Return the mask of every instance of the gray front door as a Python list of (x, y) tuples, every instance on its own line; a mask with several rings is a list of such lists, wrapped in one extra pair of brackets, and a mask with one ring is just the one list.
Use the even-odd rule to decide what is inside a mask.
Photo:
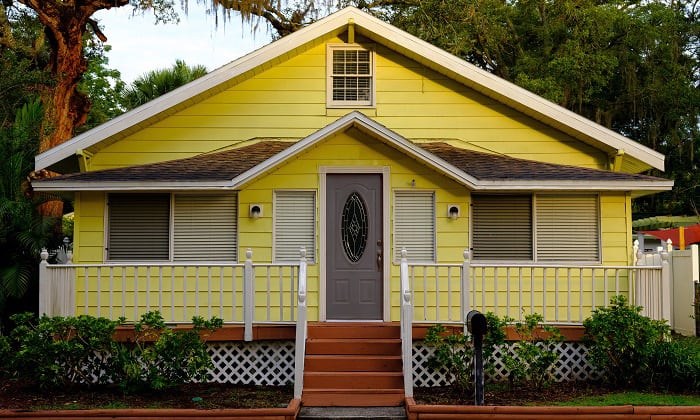
[(327, 195), (326, 234), (327, 260), (326, 264), (327, 306), (327, 320), (382, 320), (383, 275), (382, 216), (382, 176), (378, 174), (328, 174), (326, 181)]

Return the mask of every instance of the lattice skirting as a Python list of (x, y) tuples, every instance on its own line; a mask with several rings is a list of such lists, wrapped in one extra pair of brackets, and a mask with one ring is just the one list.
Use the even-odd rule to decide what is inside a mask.
[[(294, 382), (294, 341), (266, 341), (244, 342), (226, 342), (208, 343), (208, 351), (214, 364), (214, 369), (210, 371), (212, 382), (265, 385), (283, 385)], [(598, 379), (602, 374), (593, 368), (587, 360), (587, 348), (580, 342), (562, 342), (555, 346), (560, 356), (553, 373), (555, 381), (582, 380)], [(415, 341), (413, 349), (414, 386), (421, 387), (444, 386), (450, 382), (449, 374), (444, 371), (433, 371), (427, 367), (427, 361), (435, 350), (419, 341)], [(497, 351), (494, 372), (487, 380), (498, 382), (508, 380), (500, 354), (504, 351), (512, 352), (512, 344), (507, 344)]]
[[(557, 382), (580, 380), (592, 380), (600, 378), (601, 373), (591, 366), (587, 359), (588, 351), (585, 345), (579, 342), (562, 342), (556, 344), (555, 350), (559, 355), (559, 359), (553, 368), (553, 379)], [(427, 367), (427, 362), (434, 352), (434, 348), (427, 346), (422, 342), (416, 340), (413, 347), (413, 360), (414, 386), (420, 387), (447, 386), (451, 381), (451, 376), (446, 370), (434, 371)], [(509, 343), (496, 350), (493, 373), (486, 373), (486, 381), (499, 382), (507, 381), (507, 373), (501, 355), (505, 351), (513, 354), (513, 343)]]
[(295, 346), (293, 341), (265, 341), (243, 342), (226, 342), (208, 343), (208, 350), (215, 368), (209, 372), (213, 382), (224, 383), (266, 385), (285, 385), (294, 381), (294, 350)]

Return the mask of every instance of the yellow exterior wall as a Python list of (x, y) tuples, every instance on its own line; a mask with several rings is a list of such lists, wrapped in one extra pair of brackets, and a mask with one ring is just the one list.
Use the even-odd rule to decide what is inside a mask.
[[(217, 94), (150, 126), (145, 127), (125, 138), (98, 151), (89, 163), (92, 170), (182, 158), (229, 147), (240, 142), (261, 138), (284, 138), (299, 139), (325, 126), (352, 109), (326, 109), (326, 44), (321, 42)], [(362, 110), (377, 121), (413, 141), (438, 140), (447, 141), (456, 146), (536, 160), (607, 169), (607, 156), (595, 149), (521, 114), (380, 45), (372, 44), (376, 49), (376, 108)], [(331, 43), (343, 42), (339, 39), (328, 39)]]

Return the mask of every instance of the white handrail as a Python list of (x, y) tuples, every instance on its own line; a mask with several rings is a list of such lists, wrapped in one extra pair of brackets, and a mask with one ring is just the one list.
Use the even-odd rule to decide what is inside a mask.
[(300, 262), (298, 280), (299, 280), (297, 296), (297, 319), (296, 332), (295, 355), (295, 368), (294, 391), (294, 398), (301, 399), (303, 388), (304, 361), (305, 355), (305, 346), (307, 335), (307, 272), (306, 249), (302, 247), (300, 251)]
[(412, 337), (413, 310), (412, 303), (412, 293), (410, 287), (408, 272), (407, 251), (404, 247), (401, 251), (400, 273), (401, 289), (401, 315), (400, 322), (402, 346), (402, 360), (405, 397), (409, 398), (413, 397), (413, 381), (412, 350), (413, 346)]

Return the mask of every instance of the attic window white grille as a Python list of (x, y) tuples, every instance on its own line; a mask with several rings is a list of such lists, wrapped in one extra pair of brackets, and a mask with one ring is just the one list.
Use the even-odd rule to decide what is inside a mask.
[(373, 52), (358, 45), (339, 44), (339, 45), (328, 45), (328, 105), (332, 107), (363, 106), (372, 106), (374, 93), (374, 73)]

